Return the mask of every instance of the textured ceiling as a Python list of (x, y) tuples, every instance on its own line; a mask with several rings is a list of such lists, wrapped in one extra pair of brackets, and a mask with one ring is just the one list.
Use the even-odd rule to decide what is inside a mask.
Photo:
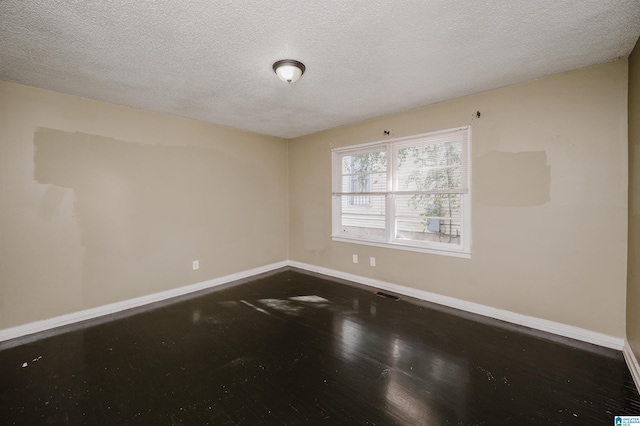
[[(191, 118), (255, 132), (289, 138), (565, 71), (580, 68), (628, 56), (640, 34), (640, 0), (495, 0), (473, 1), (424, 0), (407, 1), (358, 0), (344, 1), (256, 0), (113, 0), (0, 0), (0, 79), (119, 104)], [(301, 60), (308, 70), (296, 84), (288, 85), (280, 81), (271, 70), (272, 63), (285, 57)]]

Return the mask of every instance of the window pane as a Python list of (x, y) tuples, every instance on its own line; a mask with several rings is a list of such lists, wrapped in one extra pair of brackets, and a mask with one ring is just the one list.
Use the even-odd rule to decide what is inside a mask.
[(386, 173), (363, 173), (361, 174), (343, 175), (342, 177), (341, 192), (381, 192), (386, 191), (387, 184), (386, 179)]
[(368, 239), (381, 240), (385, 239), (385, 196), (358, 196), (341, 196), (341, 220), (340, 233), (342, 236)]
[(396, 239), (400, 240), (421, 242), (438, 242), (459, 245), (461, 230), (461, 194), (436, 194), (434, 195), (398, 195), (395, 202), (396, 214)]
[(397, 150), (398, 159), (397, 176), (397, 190), (403, 191), (457, 189), (461, 187), (462, 179), (461, 162), (462, 150), (460, 142), (436, 144), (401, 148)]
[(342, 156), (342, 174), (378, 172), (386, 172), (387, 166), (386, 151), (376, 151), (371, 152)]

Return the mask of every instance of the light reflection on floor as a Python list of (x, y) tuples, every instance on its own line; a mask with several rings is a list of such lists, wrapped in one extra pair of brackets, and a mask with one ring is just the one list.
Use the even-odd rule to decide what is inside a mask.
[[(379, 379), (385, 381), (384, 396), (389, 410), (400, 424), (413, 425), (441, 424), (445, 422), (446, 412), (441, 408), (448, 405), (453, 413), (466, 403), (467, 385), (469, 381), (467, 363), (463, 359), (444, 354), (439, 354), (437, 349), (428, 347), (422, 342), (410, 342), (398, 335), (391, 335), (367, 322), (375, 321), (378, 309), (375, 301), (371, 301), (363, 308), (364, 312), (359, 311), (360, 301), (354, 298), (353, 306), (357, 313), (350, 312), (338, 313), (333, 317), (334, 333), (339, 340), (335, 350), (341, 358), (356, 365), (374, 357), (381, 365), (388, 366), (380, 374)], [(386, 351), (380, 352), (379, 347), (386, 347)], [(443, 403), (442, 398), (444, 394), (447, 400)]]

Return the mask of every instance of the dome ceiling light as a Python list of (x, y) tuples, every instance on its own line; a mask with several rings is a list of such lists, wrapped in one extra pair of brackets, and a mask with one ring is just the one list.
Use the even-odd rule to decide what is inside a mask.
[(285, 59), (277, 61), (273, 64), (273, 69), (276, 74), (281, 80), (290, 84), (297, 81), (302, 75), (305, 71), (306, 68), (305, 65), (298, 61), (290, 59)]

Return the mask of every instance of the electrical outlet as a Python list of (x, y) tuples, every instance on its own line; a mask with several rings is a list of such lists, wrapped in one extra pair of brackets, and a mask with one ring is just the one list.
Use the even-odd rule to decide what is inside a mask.
[(375, 265), (376, 267), (376, 261), (375, 257), (370, 257), (370, 266), (374, 267)]
[(358, 256), (357, 254), (353, 254), (353, 263), (358, 263)]
[(192, 269), (194, 270), (198, 270), (199, 268), (199, 260), (194, 260), (192, 263)]

